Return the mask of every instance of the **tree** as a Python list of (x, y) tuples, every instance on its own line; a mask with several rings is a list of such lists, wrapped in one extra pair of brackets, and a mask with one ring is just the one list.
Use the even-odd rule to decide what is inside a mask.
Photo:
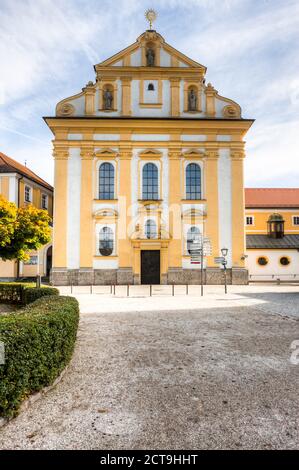
[(16, 205), (10, 202), (5, 199), (0, 194), (0, 250), (7, 245), (9, 245), (13, 236), (15, 227), (15, 223), (17, 214), (17, 209)]
[(0, 195), (0, 257), (4, 260), (12, 260), (27, 261), (29, 258), (29, 252), (37, 250), (47, 243), (51, 240), (51, 232), (49, 224), (51, 220), (46, 210), (38, 209), (31, 205), (19, 208), (13, 203), (7, 201), (4, 197)]

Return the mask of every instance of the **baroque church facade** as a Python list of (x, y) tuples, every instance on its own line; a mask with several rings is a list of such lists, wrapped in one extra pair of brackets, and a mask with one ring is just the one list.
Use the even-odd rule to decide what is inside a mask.
[(210, 241), (211, 251), (204, 259), (204, 283), (215, 284), (223, 282), (223, 274), (213, 258), (221, 256), (221, 248), (227, 248), (228, 278), (230, 283), (243, 284), (248, 282), (248, 272), (245, 266), (245, 241), (243, 163), (245, 155), (244, 136), (254, 121), (242, 118), (240, 105), (230, 99), (220, 96), (213, 86), (205, 83), (206, 67), (192, 60), (169, 45), (160, 34), (153, 30), (147, 30), (130, 46), (95, 67), (96, 79), (85, 86), (80, 93), (58, 102), (55, 116), (44, 118), (54, 135), (55, 184), (54, 228), (52, 282), (57, 285), (78, 284), (136, 284), (199, 283), (201, 274), (197, 264), (192, 264), (190, 249), (192, 241), (205, 238)]

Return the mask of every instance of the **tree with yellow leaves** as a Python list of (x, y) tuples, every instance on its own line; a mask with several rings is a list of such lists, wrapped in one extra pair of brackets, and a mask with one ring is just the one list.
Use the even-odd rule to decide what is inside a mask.
[(29, 258), (29, 253), (39, 249), (50, 241), (51, 237), (51, 233), (49, 224), (51, 220), (46, 210), (38, 209), (31, 205), (24, 207), (18, 208), (15, 204), (10, 202), (0, 195), (0, 258), (4, 260), (12, 260), (27, 261)]

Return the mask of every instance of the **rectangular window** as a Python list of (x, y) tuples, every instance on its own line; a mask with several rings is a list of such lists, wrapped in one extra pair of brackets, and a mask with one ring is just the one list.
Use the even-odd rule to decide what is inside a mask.
[(25, 192), (24, 199), (25, 197), (25, 202), (32, 202), (32, 188), (28, 186), (25, 186)]
[(46, 194), (42, 194), (42, 202), (41, 200), (42, 209), (47, 209), (48, 207), (48, 196)]
[(115, 172), (114, 167), (111, 163), (107, 162), (101, 164), (99, 170), (99, 199), (107, 200), (111, 200), (114, 199), (114, 186)]
[(29, 260), (24, 262), (24, 265), (37, 265), (38, 263), (38, 256), (36, 255), (32, 255), (34, 256), (30, 256)]
[(249, 226), (254, 225), (254, 217), (252, 216), (246, 216), (246, 225)]
[(299, 226), (299, 215), (297, 216), (293, 216), (293, 225)]

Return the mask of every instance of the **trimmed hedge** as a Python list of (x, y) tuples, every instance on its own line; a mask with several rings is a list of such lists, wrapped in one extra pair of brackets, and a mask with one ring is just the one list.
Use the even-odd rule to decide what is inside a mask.
[(77, 300), (71, 297), (55, 296), (49, 296), (38, 300), (16, 313), (0, 316), (0, 341), (4, 342), (5, 352), (5, 363), (0, 366), (0, 416), (9, 417), (16, 415), (22, 401), (29, 395), (53, 383), (71, 359), (76, 338), (79, 318), (79, 308)]
[(41, 288), (33, 287), (29, 287), (28, 285), (20, 283), (0, 283), (0, 303), (6, 303), (19, 304), (26, 305), (44, 296), (55, 295), (59, 295), (59, 290), (55, 288), (51, 287), (39, 287)]
[(24, 286), (22, 284), (16, 283), (10, 282), (12, 283), (0, 283), (0, 303), (22, 303)]
[(27, 288), (24, 288), (23, 295), (23, 304), (26, 305), (31, 303), (40, 298), (45, 297), (43, 296), (59, 295), (59, 290), (55, 288), (49, 287), (43, 287), (39, 288), (35, 287), (31, 287)]

